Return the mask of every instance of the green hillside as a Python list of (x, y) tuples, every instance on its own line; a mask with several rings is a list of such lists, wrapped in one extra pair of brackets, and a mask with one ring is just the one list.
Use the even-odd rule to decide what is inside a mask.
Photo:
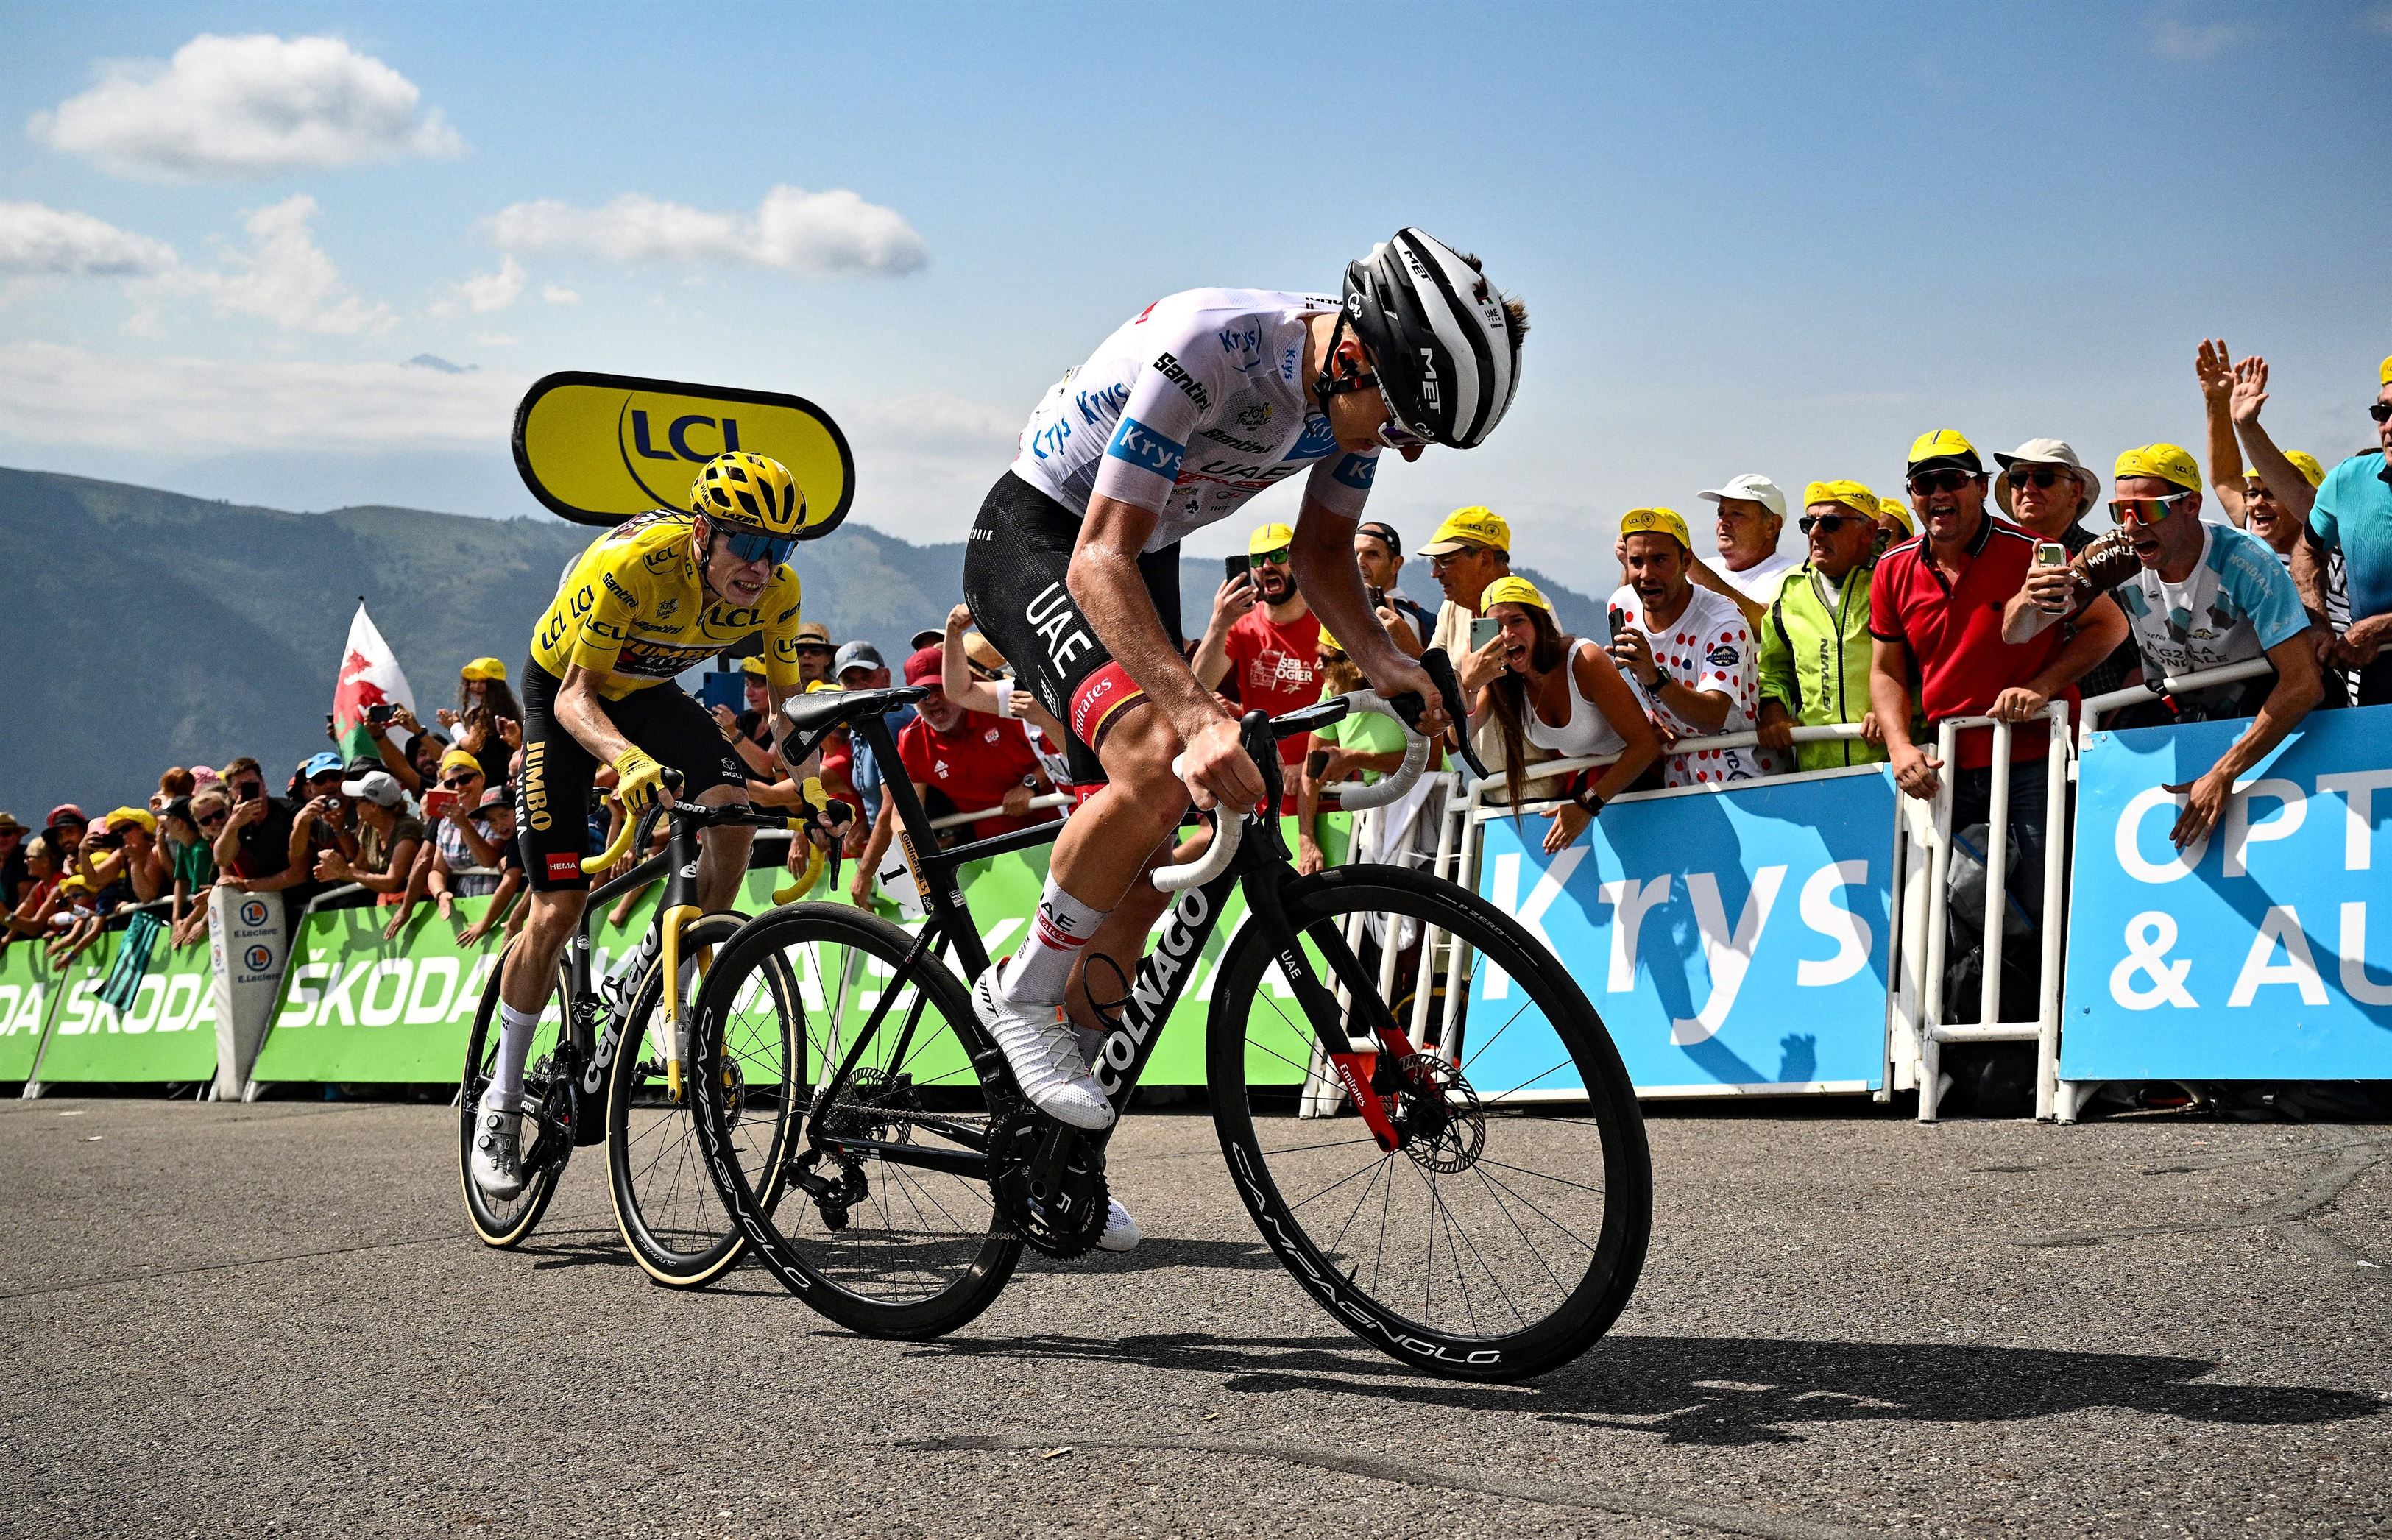
[[(60, 474), (0, 468), (0, 542), (16, 554), (15, 577), (0, 600), (0, 641), (20, 661), (0, 685), (0, 806), (30, 822), (60, 800), (95, 809), (146, 800), (162, 768), (255, 755), (278, 785), (293, 762), (320, 747), (340, 652), (359, 595), (407, 671), (424, 712), (451, 702), (461, 664), (489, 654), (520, 669), (532, 620), (552, 593), (560, 572), (594, 532), (545, 515), (507, 522), (384, 506), (299, 514)], [(921, 547), (852, 523), (801, 551), (806, 616), (827, 624), (838, 640), (870, 639), (895, 664), (914, 630), (940, 625), (960, 595), (961, 543)], [(1203, 627), (1221, 566), (1209, 559), (1183, 564), (1183, 614), (1192, 634)], [(1539, 577), (1571, 628), (1583, 630), (1600, 615), (1597, 602)], [(1406, 569), (1414, 594), (1433, 601), (1436, 589), (1418, 561)]]

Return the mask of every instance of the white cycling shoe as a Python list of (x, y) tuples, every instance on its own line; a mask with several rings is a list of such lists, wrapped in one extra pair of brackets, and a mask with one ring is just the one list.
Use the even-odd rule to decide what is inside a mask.
[(974, 983), (974, 1011), (1006, 1058), (1021, 1091), (1039, 1110), (1069, 1125), (1087, 1131), (1101, 1131), (1114, 1123), (1114, 1111), (1096, 1081), (1082, 1053), (1077, 1033), (1060, 1005), (1017, 1008), (1003, 997), (994, 981), (1001, 964), (994, 964)]
[(1109, 1212), (1104, 1231), (1096, 1243), (1098, 1249), (1109, 1252), (1124, 1253), (1136, 1249), (1143, 1236), (1130, 1213), (1118, 1200), (1109, 1199)]
[(471, 1176), (479, 1190), (493, 1200), (507, 1201), (519, 1196), (524, 1187), (519, 1151), (520, 1112), (493, 1109), (484, 1104), (476, 1112), (474, 1137), (469, 1165)]

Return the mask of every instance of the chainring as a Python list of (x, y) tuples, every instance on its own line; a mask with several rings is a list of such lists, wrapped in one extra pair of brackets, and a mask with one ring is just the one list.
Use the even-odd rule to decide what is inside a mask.
[(1401, 1081), (1390, 1109), (1390, 1119), (1402, 1136), (1401, 1147), (1418, 1165), (1443, 1174), (1456, 1173), (1474, 1166), (1483, 1149), (1486, 1133), (1485, 1113), (1474, 1091), (1458, 1069), (1435, 1054), (1416, 1053), (1400, 1059), (1396, 1067)]
[(1085, 1141), (1077, 1141), (1062, 1171), (1060, 1190), (1042, 1197), (1033, 1191), (1031, 1170), (1040, 1145), (1054, 1123), (1024, 1105), (999, 1115), (990, 1125), (991, 1191), (998, 1216), (1033, 1249), (1062, 1260), (1086, 1254), (1102, 1235), (1109, 1213), (1109, 1187), (1100, 1163)]

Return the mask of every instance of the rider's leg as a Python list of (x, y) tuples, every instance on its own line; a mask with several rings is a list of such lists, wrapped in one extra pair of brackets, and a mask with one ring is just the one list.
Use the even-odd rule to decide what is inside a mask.
[(1150, 853), (1120, 902), (1106, 915), (1072, 969), (1064, 1003), (1076, 1027), (1099, 1033), (1110, 1029), (1110, 1024), (1099, 1018), (1098, 1004), (1112, 1008), (1118, 996), (1125, 994), (1142, 957), (1151, 928), (1175, 897), (1153, 886), (1150, 876), (1164, 865), (1195, 860), (1209, 841), (1209, 830), (1201, 830), (1183, 848), (1170, 834)]
[(529, 894), (526, 925), (504, 956), (500, 982), (501, 1032), (492, 1081), (484, 1105), (511, 1111), (520, 1105), (525, 1067), (540, 1018), (553, 992), (558, 959), (577, 929), (587, 898), (587, 889), (564, 889)]
[[(748, 862), (754, 830), (744, 826), (720, 826), (704, 831), (696, 879), (699, 906), (709, 914), (734, 907)], [(708, 789), (695, 799), (700, 805), (710, 808), (749, 806), (744, 786), (720, 785)]]
[(1132, 899), (1133, 884), (1153, 892), (1141, 879), (1158, 847), (1174, 834), (1188, 800), (1185, 786), (1169, 770), (1181, 740), (1162, 713), (1141, 700), (1121, 708), (1097, 750), (1110, 783), (1069, 818), (1051, 854), (1048, 884), (1031, 934), (999, 979), (1007, 1000), (1015, 1005), (1050, 1007), (1062, 1003), (1081, 953), (1094, 945), (1134, 968), (1147, 928), (1161, 911), (1141, 894)]

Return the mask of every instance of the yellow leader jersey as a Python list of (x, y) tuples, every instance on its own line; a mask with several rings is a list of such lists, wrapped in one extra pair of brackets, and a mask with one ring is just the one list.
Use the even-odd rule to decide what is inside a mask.
[(768, 680), (792, 693), (803, 689), (794, 641), (800, 608), (800, 580), (787, 564), (777, 567), (754, 606), (736, 607), (710, 599), (701, 580), (689, 514), (657, 511), (634, 517), (592, 544), (571, 567), (535, 630), (532, 660), (560, 679), (574, 664), (608, 675), (599, 693), (613, 700), (667, 680), (750, 636), (761, 635)]

